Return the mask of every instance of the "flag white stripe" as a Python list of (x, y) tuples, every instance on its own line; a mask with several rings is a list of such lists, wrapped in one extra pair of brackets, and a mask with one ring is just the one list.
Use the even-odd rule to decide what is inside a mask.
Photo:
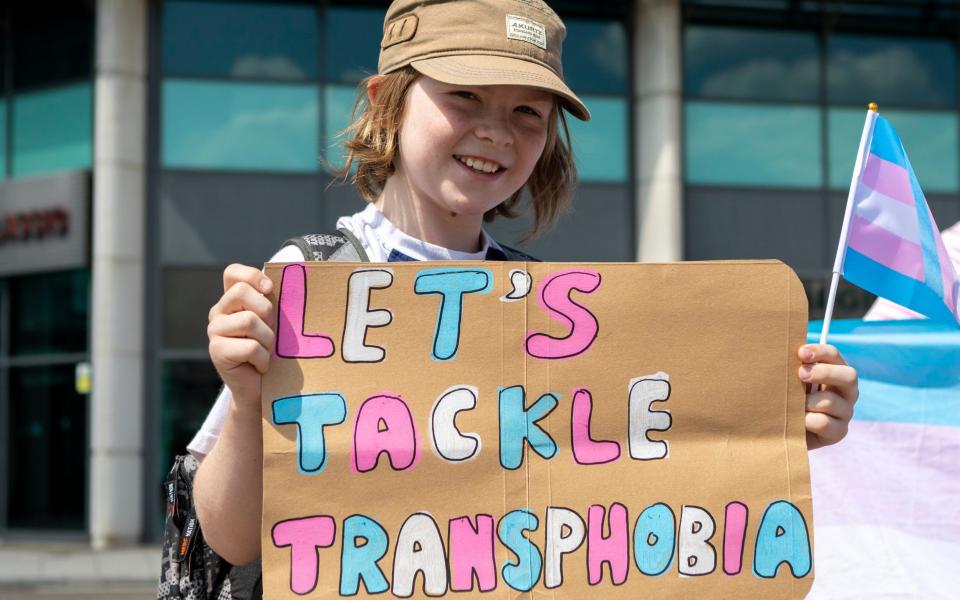
[(907, 241), (920, 245), (919, 227), (915, 207), (912, 207), (872, 189), (860, 181), (855, 198), (855, 214), (866, 220)]

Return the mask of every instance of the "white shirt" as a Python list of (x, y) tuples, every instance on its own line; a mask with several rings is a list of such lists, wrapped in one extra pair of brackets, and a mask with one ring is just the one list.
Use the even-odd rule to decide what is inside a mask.
[[(394, 225), (371, 203), (364, 210), (349, 216), (340, 217), (335, 224), (337, 229), (344, 228), (351, 232), (361, 243), (371, 262), (388, 262), (434, 260), (506, 260), (502, 248), (481, 228), (481, 249), (477, 252), (462, 252), (423, 242), (401, 231)], [(219, 436), (232, 400), (230, 390), (224, 386), (200, 429), (187, 447), (188, 451), (199, 459), (209, 453)], [(283, 247), (268, 262), (301, 262), (306, 259), (298, 247), (291, 245)]]

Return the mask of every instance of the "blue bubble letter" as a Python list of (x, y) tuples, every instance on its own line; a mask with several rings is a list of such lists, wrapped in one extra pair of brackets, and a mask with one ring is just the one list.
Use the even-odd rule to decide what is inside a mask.
[[(386, 532), (377, 521), (362, 515), (352, 515), (343, 521), (343, 545), (341, 561), (340, 596), (353, 596), (358, 593), (360, 582), (362, 578), (368, 594), (376, 594), (388, 591), (389, 585), (377, 562), (386, 555), (388, 547), (388, 537)], [(362, 546), (357, 544), (358, 539), (366, 540)]]
[(417, 295), (440, 294), (441, 298), (432, 351), (433, 358), (439, 360), (448, 360), (454, 357), (458, 349), (462, 313), (463, 295), (467, 293), (487, 293), (492, 289), (493, 281), (492, 273), (486, 269), (445, 268), (423, 270), (418, 273), (415, 283), (415, 291)]
[(502, 467), (512, 470), (518, 469), (522, 462), (524, 441), (528, 439), (532, 449), (545, 459), (551, 459), (557, 452), (557, 446), (553, 439), (535, 423), (545, 417), (556, 408), (558, 401), (557, 395), (550, 393), (542, 395), (529, 409), (525, 409), (525, 394), (522, 385), (501, 389), (499, 394), (500, 428), (500, 458)]
[(780, 565), (786, 561), (794, 578), (801, 578), (807, 575), (811, 568), (811, 551), (808, 530), (803, 516), (797, 507), (789, 502), (781, 500), (770, 504), (763, 515), (757, 535), (754, 557), (754, 571), (756, 575), (766, 578), (774, 578)]
[(273, 425), (294, 424), (298, 426), (297, 435), (298, 469), (302, 474), (317, 474), (323, 471), (326, 465), (325, 443), (323, 430), (325, 426), (343, 423), (346, 417), (346, 401), (340, 393), (322, 393), (318, 394), (301, 395), (279, 398), (273, 402)]
[(644, 509), (636, 521), (634, 532), (634, 555), (637, 566), (643, 575), (657, 576), (666, 572), (672, 562), (675, 548), (675, 533), (676, 529), (674, 513), (666, 504), (656, 503)]
[(517, 563), (510, 560), (504, 562), (501, 572), (504, 580), (510, 587), (518, 591), (526, 592), (533, 588), (539, 580), (542, 566), (542, 557), (537, 546), (524, 536), (524, 531), (536, 531), (539, 525), (538, 518), (530, 511), (519, 509), (506, 514), (500, 521), (498, 528), (498, 536), (501, 542), (518, 557)]

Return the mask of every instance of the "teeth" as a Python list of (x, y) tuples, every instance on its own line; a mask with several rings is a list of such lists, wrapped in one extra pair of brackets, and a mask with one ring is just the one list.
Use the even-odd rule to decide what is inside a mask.
[(458, 160), (475, 170), (487, 173), (494, 173), (501, 169), (496, 163), (470, 157), (465, 157), (455, 156)]

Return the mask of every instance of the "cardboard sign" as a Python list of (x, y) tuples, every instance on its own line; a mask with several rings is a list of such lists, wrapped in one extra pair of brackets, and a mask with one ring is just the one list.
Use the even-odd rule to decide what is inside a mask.
[(812, 520), (804, 419), (804, 388), (797, 375), (807, 322), (806, 298), (795, 274), (781, 262), (767, 261), (656, 265), (524, 263), (318, 263), (266, 265), (277, 290), (271, 299), (278, 310), (275, 356), (263, 381), (264, 492), (262, 538), (265, 598), (401, 597), (586, 598), (694, 597), (802, 598), (812, 583)]

